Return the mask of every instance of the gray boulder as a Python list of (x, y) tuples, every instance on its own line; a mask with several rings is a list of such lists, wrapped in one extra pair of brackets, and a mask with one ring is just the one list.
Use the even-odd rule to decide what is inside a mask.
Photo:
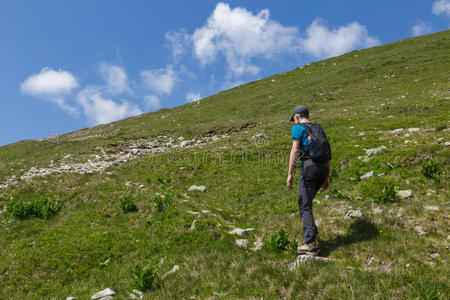
[(362, 212), (359, 210), (349, 210), (346, 214), (344, 218), (346, 219), (357, 218), (362, 217)]
[(238, 239), (235, 241), (236, 245), (238, 245), (240, 247), (247, 247), (249, 243), (250, 242), (246, 239)]
[(206, 187), (205, 186), (201, 186), (193, 185), (187, 190), (190, 191), (199, 191), (204, 192), (206, 191)]
[(373, 156), (378, 154), (382, 152), (386, 149), (388, 149), (384, 146), (379, 146), (381, 147), (371, 149), (367, 149), (366, 152), (367, 156)]
[(248, 236), (250, 231), (252, 231), (255, 229), (251, 228), (242, 229), (240, 228), (236, 228), (234, 229), (230, 231), (229, 230), (229, 234), (232, 234), (242, 236)]

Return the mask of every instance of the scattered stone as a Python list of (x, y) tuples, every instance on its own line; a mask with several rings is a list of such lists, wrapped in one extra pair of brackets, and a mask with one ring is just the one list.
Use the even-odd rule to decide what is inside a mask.
[(402, 217), (405, 213), (405, 209), (403, 208), (399, 208), (397, 212), (397, 217)]
[(178, 271), (179, 270), (179, 266), (178, 265), (174, 265), (171, 270), (170, 270), (163, 275), (162, 278), (166, 278), (165, 277), (174, 273)]
[(436, 258), (440, 257), (440, 254), (436, 252), (432, 253), (430, 255), (431, 258)]
[(379, 146), (381, 147), (371, 149), (367, 149), (366, 152), (366, 153), (368, 157), (376, 155), (380, 153), (386, 149), (388, 149), (384, 146)]
[(393, 133), (395, 134), (400, 132), (403, 131), (403, 128), (397, 128), (399, 129), (395, 129), (390, 132)]
[(395, 167), (390, 163), (388, 161), (387, 166), (391, 169), (393, 169)]
[(409, 262), (407, 265), (406, 263), (406, 267), (409, 268), (410, 266)]
[(331, 199), (330, 198), (329, 194), (328, 196), (327, 194), (324, 199), (327, 200)]
[(78, 299), (78, 297), (74, 297), (70, 296), (65, 299), (67, 300), (73, 300)]
[(324, 257), (310, 255), (304, 254), (302, 255), (298, 255), (294, 261), (288, 265), (289, 270), (291, 270), (291, 271), (297, 268), (298, 266), (315, 261), (324, 261), (326, 262), (333, 261), (333, 259)]
[(273, 83), (277, 82), (277, 80), (273, 79), (270, 81)]
[(414, 194), (412, 190), (399, 190), (398, 192), (397, 190), (397, 195), (400, 199), (404, 199), (413, 198), (414, 196)]
[(140, 151), (140, 149), (139, 149), (134, 148), (130, 150), (131, 153), (135, 155), (137, 155)]
[(191, 225), (189, 229), (191, 231), (195, 230), (195, 225), (197, 221), (198, 220), (194, 220)]
[(229, 230), (229, 234), (232, 234), (242, 236), (248, 236), (250, 231), (252, 231), (255, 229), (251, 228), (242, 229), (240, 228), (236, 228), (234, 229), (230, 231)]
[(374, 172), (373, 171), (369, 171), (371, 172), (368, 172), (365, 174), (361, 176), (360, 177), (361, 181), (363, 179), (366, 179), (374, 176)]
[(267, 136), (263, 133), (259, 133), (251, 137), (253, 139), (267, 139)]
[(362, 217), (362, 214), (360, 210), (349, 210), (346, 214), (344, 218), (347, 219)]
[(189, 211), (185, 211), (188, 213), (193, 215), (200, 216), (201, 214), (199, 212)]
[(425, 206), (425, 209), (429, 211), (439, 211), (439, 206)]
[(208, 214), (212, 212), (209, 210), (202, 210), (201, 212), (205, 214)]
[(425, 261), (424, 264), (429, 265), (427, 266), (434, 267), (435, 265), (435, 263), (433, 262)]
[(408, 128), (408, 132), (411, 132), (409, 133), (420, 131), (420, 128)]
[(91, 297), (91, 299), (98, 299), (110, 296), (114, 296), (116, 294), (112, 289), (108, 288), (107, 288), (103, 290), (99, 292), (98, 292)]
[(247, 239), (238, 239), (235, 241), (236, 245), (238, 245), (240, 247), (247, 247), (249, 242)]
[(377, 207), (375, 208), (373, 208), (372, 211), (374, 214), (380, 214), (384, 211), (383, 210)]
[(206, 187), (204, 186), (199, 186), (193, 185), (187, 190), (190, 191), (199, 191), (204, 192), (206, 191)]
[(159, 262), (158, 265), (159, 266), (160, 266), (164, 265), (165, 261), (164, 257), (162, 257)]
[(415, 231), (420, 235), (426, 235), (426, 234), (425, 230), (424, 232), (422, 226), (418, 225), (414, 227)]
[(180, 147), (183, 148), (191, 145), (194, 143), (191, 141), (183, 141), (180, 143)]
[(258, 241), (257, 241), (253, 243), (254, 245), (254, 247), (250, 248), (250, 250), (255, 251), (261, 250), (264, 244), (262, 243), (264, 242)]

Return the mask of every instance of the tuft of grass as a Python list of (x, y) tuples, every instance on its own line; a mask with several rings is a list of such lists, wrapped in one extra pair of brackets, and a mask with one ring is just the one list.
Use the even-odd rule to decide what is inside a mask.
[(137, 211), (137, 208), (134, 202), (134, 200), (132, 196), (131, 195), (127, 195), (120, 199), (121, 209), (126, 213), (130, 212)]
[(33, 216), (39, 218), (47, 219), (54, 215), (59, 209), (58, 203), (48, 196), (41, 196), (36, 198), (29, 201), (11, 201), (9, 206), (7, 210), (13, 216), (19, 219), (25, 219)]
[(376, 202), (387, 203), (391, 202), (396, 202), (398, 199), (397, 193), (397, 189), (395, 185), (393, 184), (387, 183), (383, 188), (377, 195), (376, 198)]
[(164, 196), (157, 195), (154, 199), (154, 205), (157, 210), (158, 211), (162, 211), (164, 208), (165, 207), (170, 205), (171, 203), (171, 196), (168, 194)]
[(137, 288), (141, 291), (146, 291), (151, 290), (157, 287), (158, 285), (157, 281), (158, 281), (159, 276), (157, 267), (152, 265), (147, 265), (143, 267), (140, 265), (136, 265), (134, 275), (134, 282)]
[(268, 243), (269, 249), (275, 252), (280, 252), (288, 249), (288, 247), (290, 243), (289, 238), (288, 240), (289, 234), (283, 229), (281, 229), (273, 234), (270, 238)]
[(440, 178), (441, 170), (438, 162), (432, 158), (427, 161), (428, 162), (423, 163), (422, 167), (422, 171), (421, 171), (424, 176), (435, 181), (439, 183), (440, 182)]

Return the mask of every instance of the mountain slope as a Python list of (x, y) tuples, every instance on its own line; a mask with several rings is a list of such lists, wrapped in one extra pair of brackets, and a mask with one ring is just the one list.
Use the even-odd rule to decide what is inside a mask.
[[(449, 135), (448, 130), (449, 94), (449, 62), (450, 30), (347, 54), (315, 63), (232, 89), (193, 103), (38, 141), (25, 141), (0, 147), (0, 207), (6, 207), (45, 195), (58, 202), (59, 210), (53, 217), (17, 219), (7, 212), (0, 214), (2, 229), (0, 237), (0, 298), (45, 298), (74, 296), (85, 298), (106, 287), (110, 287), (125, 299), (133, 287), (133, 272), (136, 265), (157, 264), (164, 258), (159, 267), (161, 275), (177, 264), (180, 270), (165, 277), (161, 286), (145, 294), (149, 298), (247, 298), (251, 297), (324, 299), (361, 298), (407, 298), (440, 293), (442, 299), (448, 298), (448, 189)], [(319, 222), (321, 255), (333, 261), (308, 263), (290, 271), (287, 265), (296, 258), (288, 249), (279, 253), (268, 249), (270, 237), (281, 228), (289, 232), (289, 239), (301, 241), (301, 225), (297, 214), (296, 193), (284, 187), (290, 143), (290, 112), (298, 103), (309, 107), (313, 121), (322, 124), (330, 138), (333, 150), (333, 181), (330, 191), (318, 193), (314, 216)], [(392, 186), (399, 190), (413, 190), (415, 197), (379, 203), (381, 191)], [(240, 248), (235, 243), (236, 237), (227, 233), (235, 227), (256, 229), (245, 238), (249, 240), (249, 248)], [(439, 182), (426, 177), (420, 172), (431, 158), (440, 165)], [(122, 211), (119, 200), (127, 195), (135, 199), (137, 211), (126, 213)], [(170, 202), (159, 212), (154, 203), (159, 194), (170, 195)], [(366, 150), (386, 146), (381, 153), (367, 158)], [(191, 185), (206, 185), (206, 192), (188, 191)], [(361, 212), (362, 218), (344, 218), (352, 210)], [(253, 243), (262, 241), (265, 246), (260, 250), (252, 251)], [(370, 171), (380, 176), (358, 179)], [(264, 133), (268, 139), (250, 138), (257, 133)]]

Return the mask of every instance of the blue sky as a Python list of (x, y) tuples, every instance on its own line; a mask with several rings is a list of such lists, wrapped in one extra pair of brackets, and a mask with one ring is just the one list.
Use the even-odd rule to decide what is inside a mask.
[(414, 36), (448, 29), (450, 21), (450, 0), (343, 1), (231, 1), (223, 2), (207, 0), (186, 1), (153, 1), (83, 0), (49, 1), (1, 0), (0, 8), (0, 145), (27, 139), (34, 139), (67, 132), (166, 107), (173, 107), (211, 95), (236, 85), (288, 70), (318, 60), (350, 51)]

